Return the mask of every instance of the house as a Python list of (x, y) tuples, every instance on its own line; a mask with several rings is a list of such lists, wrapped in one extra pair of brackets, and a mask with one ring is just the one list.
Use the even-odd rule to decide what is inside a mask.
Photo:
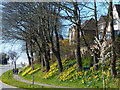
[(107, 16), (101, 16), (98, 22), (98, 27), (99, 39), (102, 39), (102, 37), (105, 26), (107, 18)]
[[(113, 17), (114, 21), (113, 21), (115, 33), (115, 36), (119, 34), (120, 32), (120, 5), (116, 4), (113, 6)], [(108, 16), (101, 16), (98, 22), (99, 38), (100, 39), (101, 39), (103, 34), (104, 29), (107, 17)], [(111, 40), (111, 36), (110, 27), (110, 21), (107, 26), (106, 33), (107, 40)]]
[(119, 4), (115, 4), (113, 7), (113, 14), (114, 22), (113, 20), (114, 25), (115, 35), (119, 34), (120, 32), (120, 4), (118, 5)]
[(91, 18), (90, 20), (86, 20), (81, 26), (82, 30), (83, 30), (83, 34), (86, 35), (90, 35), (95, 36), (96, 34), (96, 28), (95, 23), (96, 25), (95, 20), (96, 19)]
[[(96, 28), (95, 23), (95, 19), (91, 18), (91, 19), (85, 21), (81, 26), (81, 28), (85, 37), (86, 35), (89, 39), (89, 42), (87, 39), (88, 43), (95, 41), (94, 40), (94, 38), (96, 34)], [(69, 41), (70, 45), (74, 45), (76, 38), (76, 27), (74, 24), (71, 29), (70, 27), (69, 30)], [(81, 42), (82, 46), (81, 47), (81, 52), (82, 56), (86, 53), (87, 54), (88, 49), (87, 48), (84, 44), (84, 40), (82, 44)], [(80, 38), (81, 36), (81, 30), (80, 32)]]
[[(87, 35), (92, 36), (93, 36), (93, 39), (96, 33), (95, 19), (91, 18), (91, 19), (85, 21), (81, 26), (82, 32), (83, 30), (83, 34), (87, 36)], [(76, 26), (74, 24), (71, 29), (70, 27), (69, 30), (69, 41), (70, 45), (73, 44), (74, 44), (74, 42), (76, 39), (76, 29), (75, 31)], [(80, 35), (81, 37), (81, 33), (80, 31)]]

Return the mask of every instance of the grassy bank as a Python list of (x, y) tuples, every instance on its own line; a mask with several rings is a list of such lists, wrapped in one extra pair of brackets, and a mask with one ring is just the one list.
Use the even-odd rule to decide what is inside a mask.
[[(1, 78), (0, 76), (2, 82), (6, 83), (6, 84), (20, 88), (44, 88), (44, 87), (45, 86), (34, 85), (33, 87), (31, 84), (22, 82), (14, 79), (13, 76), (12, 70), (11, 70), (9, 71), (8, 71), (2, 74)], [(47, 88), (49, 87), (45, 87), (46, 88)], [(10, 74), (9, 75), (9, 73), (10, 73)]]
[[(57, 62), (53, 63), (50, 67), (51, 68), (49, 72), (46, 73), (45, 70), (45, 68), (40, 68), (40, 65), (36, 64), (35, 67), (35, 72), (33, 73), (31, 72), (34, 72), (28, 69), (31, 67), (27, 67), (23, 69), (24, 70), (20, 72), (19, 76), (23, 78), (24, 79), (31, 81), (32, 81), (32, 75), (34, 75), (35, 82), (37, 82), (47, 84), (60, 86), (76, 88), (102, 88), (103, 86), (102, 76), (102, 72), (101, 67), (98, 71), (94, 71), (92, 66), (90, 69), (91, 70), (84, 71), (83, 69), (81, 72), (77, 72), (76, 66), (77, 66), (75, 62), (77, 61), (75, 60), (65, 60), (61, 61), (63, 62), (63, 73), (59, 74), (58, 75)], [(111, 74), (111, 71), (109, 65), (104, 69), (104, 71), (106, 84), (106, 88), (116, 88), (120, 87), (120, 76), (118, 76), (114, 79), (112, 81), (111, 77), (112, 79), (110, 72)], [(117, 62), (117, 72), (120, 71), (120, 67), (118, 66), (120, 61), (119, 59)], [(26, 73), (24, 76), (23, 73)], [(87, 67), (89, 66), (85, 66), (83, 67)], [(105, 63), (108, 64), (108, 63), (109, 62)], [(28, 70), (30, 71), (28, 72), (27, 72)]]

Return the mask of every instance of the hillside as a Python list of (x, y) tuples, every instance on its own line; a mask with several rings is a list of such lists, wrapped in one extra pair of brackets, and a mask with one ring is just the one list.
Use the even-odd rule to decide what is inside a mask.
[[(58, 73), (57, 62), (53, 63), (50, 67), (49, 73), (48, 71), (46, 74), (45, 69), (44, 67), (43, 69), (39, 66), (41, 65), (35, 64), (35, 68), (33, 72), (31, 69), (31, 67), (26, 66), (19, 74), (19, 76), (23, 78), (24, 79), (32, 81), (32, 75), (34, 75), (34, 79), (36, 83), (37, 82), (47, 84), (59, 86), (71, 87), (78, 88), (101, 88), (103, 87), (102, 83), (103, 83), (102, 73), (102, 69), (100, 67), (98, 71), (95, 71), (93, 68), (95, 67), (90, 67), (90, 69), (91, 70), (83, 70), (79, 72), (77, 72), (76, 60), (72, 60), (64, 59), (66, 60), (62, 60), (63, 66), (63, 72), (59, 74)], [(106, 69), (105, 67), (103, 72), (105, 76), (106, 88), (116, 88), (120, 87), (120, 79), (119, 81), (120, 76), (116, 76), (118, 77), (116, 78), (112, 81), (111, 76), (111, 70), (109, 66), (110, 65), (107, 61), (106, 64), (108, 67)], [(117, 60), (116, 65), (117, 63), (117, 68), (116, 66), (117, 72), (120, 71), (120, 66), (119, 68), (120, 60)], [(89, 67), (89, 66), (84, 66), (84, 69), (87, 67)], [(99, 64), (99, 68), (101, 65), (102, 64)]]

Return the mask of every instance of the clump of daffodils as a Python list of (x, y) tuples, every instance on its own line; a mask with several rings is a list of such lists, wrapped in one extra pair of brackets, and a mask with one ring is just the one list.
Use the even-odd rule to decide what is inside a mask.
[(40, 71), (40, 67), (36, 68), (38, 69), (33, 70), (28, 73), (29, 75), (34, 73), (38, 71), (39, 69)]
[(27, 69), (22, 73), (22, 76), (24, 76), (32, 70), (32, 67), (31, 67)]

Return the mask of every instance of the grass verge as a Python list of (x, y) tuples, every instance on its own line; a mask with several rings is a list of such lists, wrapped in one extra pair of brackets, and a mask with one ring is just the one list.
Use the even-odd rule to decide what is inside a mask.
[(14, 79), (13, 76), (12, 70), (8, 71), (2, 74), (1, 78), (0, 76), (1, 81), (9, 85), (14, 86), (20, 88), (49, 88), (51, 87), (47, 87), (36, 85), (34, 85), (34, 86), (28, 83), (22, 82)]

